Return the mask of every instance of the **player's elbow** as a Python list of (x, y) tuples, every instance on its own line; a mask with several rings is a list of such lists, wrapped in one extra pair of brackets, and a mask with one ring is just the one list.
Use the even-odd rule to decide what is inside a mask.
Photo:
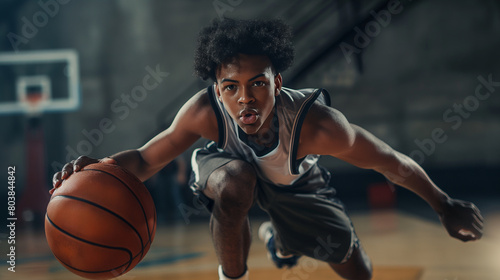
[(406, 155), (393, 150), (386, 154), (385, 159), (382, 163), (374, 168), (373, 169), (378, 172), (385, 176), (388, 180), (395, 184), (400, 185), (404, 183), (408, 177), (414, 173), (414, 161)]

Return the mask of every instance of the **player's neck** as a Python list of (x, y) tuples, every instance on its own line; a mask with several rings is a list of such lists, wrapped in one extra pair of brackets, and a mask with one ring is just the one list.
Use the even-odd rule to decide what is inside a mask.
[(262, 156), (270, 152), (275, 149), (278, 145), (279, 141), (279, 123), (278, 119), (273, 110), (273, 111), (268, 118), (271, 122), (266, 120), (265, 124), (261, 127), (257, 133), (251, 134), (247, 134), (240, 128), (238, 128), (239, 133), (238, 134), (239, 139), (251, 148), (258, 156)]
[(247, 139), (252, 142), (260, 146), (267, 147), (275, 146), (274, 145), (279, 139), (278, 135), (279, 125), (277, 116), (274, 109), (270, 114), (267, 119), (259, 130), (254, 134), (247, 135)]

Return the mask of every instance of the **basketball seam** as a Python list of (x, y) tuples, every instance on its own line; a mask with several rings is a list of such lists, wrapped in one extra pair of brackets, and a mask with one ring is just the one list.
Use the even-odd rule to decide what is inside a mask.
[(125, 223), (135, 232), (140, 241), (141, 245), (141, 251), (143, 250), (144, 246), (144, 244), (141, 236), (137, 229), (129, 222), (124, 218), (111, 210), (100, 205), (94, 202), (78, 197), (67, 195), (58, 195), (54, 197), (63, 197), (65, 198), (77, 200), (81, 202), (86, 203), (93, 206), (103, 210), (113, 215), (124, 222)]
[[(127, 267), (125, 271), (129, 268), (134, 258), (132, 252), (126, 248), (121, 247), (117, 247), (100, 244), (90, 241), (84, 239), (75, 235), (74, 235), (63, 229), (57, 225), (52, 221), (47, 212), (46, 217), (46, 218), (51, 225), (59, 231), (68, 236), (75, 239), (88, 244), (95, 246), (114, 250), (119, 250), (124, 251), (129, 254), (129, 259)], [(78, 269), (66, 264), (65, 262), (61, 261), (62, 262), (69, 267), (75, 270), (88, 273), (103, 273), (101, 272), (95, 272)], [(117, 267), (118, 268), (123, 266), (126, 264), (124, 264)], [(117, 268), (115, 268), (110, 270), (109, 271), (113, 270)], [(102, 272), (106, 272), (108, 271), (104, 271)], [(60, 260), (59, 257), (58, 260)]]
[[(122, 181), (120, 178), (109, 172), (97, 169), (82, 169), (84, 170), (80, 170), (80, 172), (85, 171), (95, 171), (107, 174), (113, 177), (122, 183), (131, 193), (137, 201), (139, 204), (143, 213), (145, 221), (146, 221), (146, 225), (148, 233), (148, 237), (149, 239), (145, 246), (147, 246), (147, 244), (151, 244), (152, 242), (151, 238), (152, 232), (150, 232), (149, 224), (148, 223), (148, 219), (144, 208), (140, 200), (137, 195), (133, 192), (129, 185)], [(142, 253), (141, 260), (144, 256), (143, 251), (144, 251), (144, 247), (141, 253)], [(156, 225), (156, 214), (154, 218), (155, 223)]]

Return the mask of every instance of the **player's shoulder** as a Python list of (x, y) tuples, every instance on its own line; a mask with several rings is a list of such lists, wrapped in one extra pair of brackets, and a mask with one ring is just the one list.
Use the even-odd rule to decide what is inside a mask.
[(305, 120), (305, 124), (313, 128), (320, 128), (325, 125), (343, 125), (345, 118), (344, 114), (337, 109), (325, 104), (315, 101), (311, 106), (307, 113)]
[(189, 126), (189, 129), (195, 131), (205, 138), (210, 139), (214, 138), (216, 133), (218, 129), (216, 116), (211, 104), (207, 88), (201, 90), (192, 96), (184, 105), (180, 112), (182, 116), (183, 121), (183, 125)]
[(211, 108), (211, 106), (208, 94), (208, 90), (209, 89), (205, 88), (196, 93), (191, 97), (187, 103), (189, 106), (193, 106), (199, 108)]
[(336, 109), (318, 102), (314, 102), (308, 112), (303, 124), (300, 139), (300, 144), (310, 148), (303, 149), (308, 151), (307, 154), (311, 153), (320, 154), (326, 154), (323, 150), (325, 146), (334, 145), (340, 148), (350, 141), (350, 125), (343, 113)]
[(207, 89), (206, 88), (199, 91), (195, 94), (186, 102), (181, 110), (191, 115), (196, 116), (200, 118), (207, 118), (214, 114)]

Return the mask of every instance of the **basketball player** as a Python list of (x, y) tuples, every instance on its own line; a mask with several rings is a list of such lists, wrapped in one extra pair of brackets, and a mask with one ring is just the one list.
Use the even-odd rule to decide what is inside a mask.
[(294, 53), (289, 28), (281, 20), (251, 21), (226, 19), (222, 21), (216, 20), (201, 31), (195, 56), (195, 71), (203, 79), (213, 78), (214, 84), (194, 95), (180, 110), (171, 126), (138, 149), (124, 151), (100, 160), (83, 157), (65, 165), (62, 171), (55, 174), (53, 181), (54, 188), (60, 187), (62, 181), (88, 164), (97, 162), (114, 163), (128, 169), (144, 182), (202, 137), (212, 141), (206, 147), (195, 150), (192, 159), (194, 176), (192, 185), (196, 193), (209, 201), (207, 207), (212, 213), (210, 224), (215, 251), (219, 259), (219, 279), (250, 279), (246, 264), (251, 241), (248, 211), (255, 202), (269, 214), (271, 221), (260, 228), (271, 256), (278, 267), (296, 265), (298, 257), (305, 255), (328, 263), (344, 279), (371, 279), (372, 269), (370, 260), (357, 238), (352, 224), (329, 182), (330, 173), (316, 163), (320, 155), (332, 156), (362, 168), (375, 170), (392, 182), (416, 193), (434, 209), (450, 235), (463, 241), (481, 239), (483, 219), (475, 204), (451, 198), (433, 183), (422, 168), (412, 159), (396, 151), (361, 127), (348, 122), (342, 113), (330, 106), (328, 93), (321, 89), (296, 90), (283, 87), (283, 78), (280, 73), (291, 65)]

